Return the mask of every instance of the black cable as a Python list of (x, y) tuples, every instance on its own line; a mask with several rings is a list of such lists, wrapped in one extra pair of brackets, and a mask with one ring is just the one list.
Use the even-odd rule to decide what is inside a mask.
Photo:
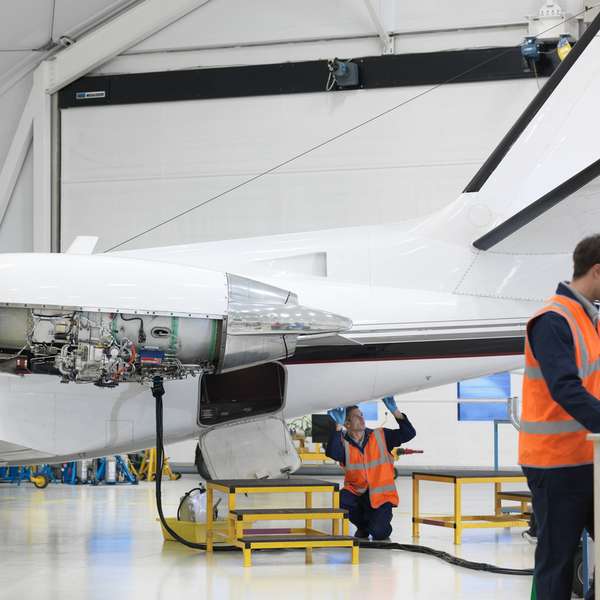
[[(188, 547), (200, 550), (206, 550), (206, 543), (196, 543), (185, 539), (175, 532), (167, 523), (164, 516), (162, 508), (162, 492), (161, 487), (164, 462), (163, 431), (163, 397), (165, 392), (163, 382), (163, 378), (159, 376), (154, 376), (151, 390), (156, 402), (156, 462), (155, 485), (155, 493), (157, 509), (160, 520), (164, 528), (175, 540)], [(224, 551), (237, 550), (238, 548), (234, 546), (213, 545), (213, 551)]]
[(535, 60), (531, 59), (530, 61), (532, 66), (535, 77), (536, 83), (538, 90), (538, 92), (541, 88), (539, 81), (537, 69)]
[(52, 7), (52, 12), (50, 30), (50, 34), (49, 38), (48, 47), (49, 47), (53, 44), (54, 38), (55, 21), (56, 13), (56, 0), (53, 0)]
[(475, 562), (462, 559), (445, 552), (424, 546), (409, 544), (403, 544), (392, 542), (365, 542), (359, 544), (360, 548), (382, 549), (393, 550), (391, 549), (406, 551), (433, 556), (445, 561), (455, 566), (478, 571), (482, 571), (499, 574), (525, 576), (533, 576), (533, 569), (513, 569), (500, 567), (486, 563)]
[(139, 317), (132, 317), (128, 318), (126, 317), (122, 314), (120, 314), (121, 319), (125, 321), (134, 321), (138, 320), (140, 321), (140, 325), (138, 335), (138, 343), (143, 344), (146, 340), (146, 334), (145, 334), (143, 325), (144, 323), (143, 319)]

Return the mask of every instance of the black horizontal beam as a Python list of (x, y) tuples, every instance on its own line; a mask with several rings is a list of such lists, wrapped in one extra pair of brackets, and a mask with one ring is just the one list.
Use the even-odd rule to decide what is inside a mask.
[[(84, 77), (74, 82), (59, 92), (59, 104), (61, 108), (88, 106), (224, 98), (282, 94), (325, 92), (329, 72), (327, 60), (220, 68), (206, 68), (172, 71)], [(459, 83), (528, 78), (535, 76), (517, 48), (492, 48), (366, 57), (352, 59), (359, 67), (360, 84), (349, 89), (366, 89), (403, 86), (434, 85), (446, 82)], [(558, 64), (549, 54), (544, 54), (537, 66), (539, 76), (549, 76)]]

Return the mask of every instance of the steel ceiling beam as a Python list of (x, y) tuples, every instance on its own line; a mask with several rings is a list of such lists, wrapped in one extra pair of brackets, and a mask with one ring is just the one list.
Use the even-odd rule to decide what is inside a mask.
[(371, 0), (363, 0), (372, 21), (376, 28), (377, 32), (382, 44), (382, 54), (393, 54), (394, 50), (394, 43), (393, 38), (385, 29), (379, 14), (374, 7)]
[(38, 100), (38, 95), (34, 85), (27, 100), (19, 121), (17, 128), (10, 145), (4, 162), (1, 166), (0, 173), (0, 223), (2, 222), (9, 206), (12, 195), (22, 169), (22, 167), (33, 138), (33, 123)]
[(203, 0), (146, 0), (92, 31), (48, 60), (47, 78), (44, 91), (48, 94), (53, 94), (73, 81), (84, 75), (203, 5), (210, 0)]

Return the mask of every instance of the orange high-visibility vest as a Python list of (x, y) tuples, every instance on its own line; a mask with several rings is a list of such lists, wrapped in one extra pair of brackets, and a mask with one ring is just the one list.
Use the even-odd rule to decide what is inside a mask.
[(529, 340), (530, 326), (534, 319), (547, 312), (553, 311), (565, 318), (571, 330), (574, 344), (576, 363), (584, 388), (592, 395), (600, 399), (600, 328), (595, 328), (584, 308), (579, 302), (563, 295), (556, 295), (549, 299), (548, 304), (535, 314), (528, 323), (525, 346), (525, 369), (523, 382), (522, 409), (519, 437), (519, 464), (539, 468), (553, 468), (589, 464), (593, 463), (593, 454), (592, 443), (586, 440), (588, 431), (554, 400), (543, 377), (539, 363), (534, 357)]
[(381, 427), (372, 431), (362, 452), (354, 445), (343, 439), (345, 451), (345, 463), (344, 467), (345, 475), (344, 488), (357, 495), (362, 495), (368, 490), (372, 508), (377, 508), (388, 501), (397, 507), (399, 501), (394, 480), (394, 460), (387, 448), (384, 432)]

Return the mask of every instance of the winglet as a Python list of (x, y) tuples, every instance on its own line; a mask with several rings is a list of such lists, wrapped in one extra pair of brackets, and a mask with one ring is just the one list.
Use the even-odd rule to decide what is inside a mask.
[(77, 236), (66, 251), (66, 254), (87, 255), (92, 255), (95, 248), (99, 239), (97, 236)]

